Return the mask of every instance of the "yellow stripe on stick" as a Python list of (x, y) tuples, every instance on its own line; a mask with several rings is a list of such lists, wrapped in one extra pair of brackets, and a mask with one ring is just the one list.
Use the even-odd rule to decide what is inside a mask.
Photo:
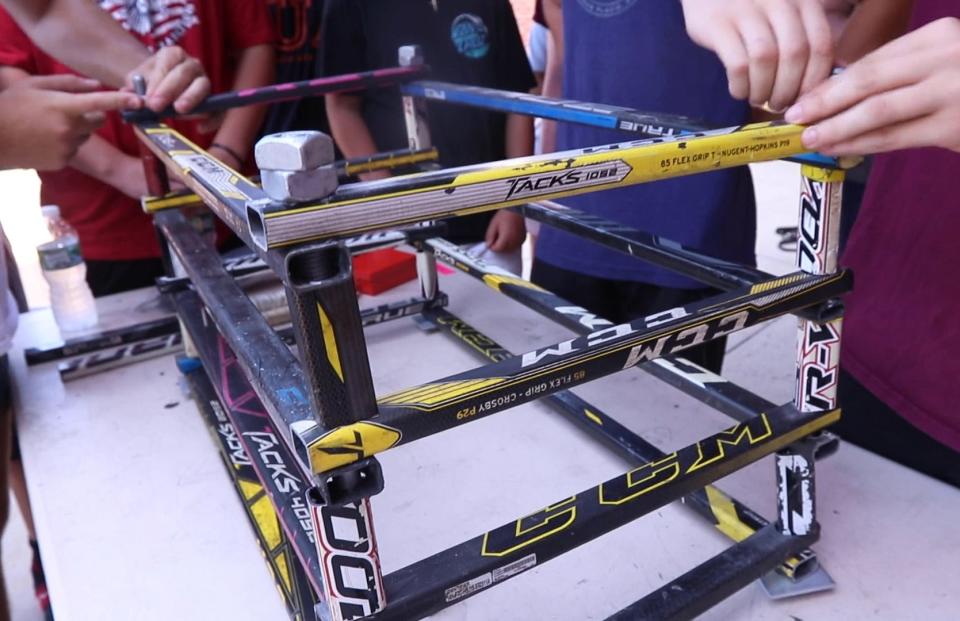
[(196, 194), (191, 193), (189, 194), (179, 194), (171, 196), (169, 195), (161, 197), (145, 197), (141, 199), (141, 205), (145, 213), (155, 213), (163, 210), (203, 204), (203, 199)]
[(741, 520), (731, 499), (718, 489), (712, 486), (707, 486), (705, 490), (711, 510), (717, 522), (716, 527), (733, 541), (740, 542), (756, 532)]
[(343, 373), (334, 329), (327, 315), (321, 305), (317, 302), (317, 306), (326, 353), (329, 362), (342, 383), (344, 380)]
[(269, 497), (265, 495), (253, 504), (250, 510), (253, 515), (264, 542), (271, 551), (277, 548), (282, 541), (280, 527), (276, 513)]
[(603, 425), (602, 419), (590, 410), (586, 409), (585, 408), (584, 413), (586, 417), (598, 425)]
[(497, 385), (505, 381), (505, 378), (483, 378), (483, 379), (436, 383), (411, 391), (406, 391), (385, 396), (377, 401), (382, 405), (408, 406), (413, 407), (422, 406), (426, 407), (439, 405), (448, 400), (455, 399), (463, 395)]
[(292, 578), (289, 564), (287, 558), (286, 552), (281, 552), (275, 559), (276, 564), (284, 589), (284, 596), (288, 596), (288, 594), (292, 593)]

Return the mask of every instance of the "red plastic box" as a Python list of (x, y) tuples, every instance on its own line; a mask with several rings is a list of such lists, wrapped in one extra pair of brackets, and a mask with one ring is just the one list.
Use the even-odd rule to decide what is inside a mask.
[(391, 248), (366, 253), (353, 258), (353, 272), (357, 290), (361, 293), (369, 295), (376, 295), (416, 278), (416, 260), (414, 255)]

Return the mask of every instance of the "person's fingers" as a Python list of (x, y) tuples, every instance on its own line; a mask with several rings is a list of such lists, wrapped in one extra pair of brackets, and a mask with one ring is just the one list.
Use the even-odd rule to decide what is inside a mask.
[(922, 28), (894, 40), (849, 66), (840, 76), (823, 82), (800, 100), (797, 105), (787, 111), (786, 119), (790, 122), (801, 123), (810, 123), (835, 113), (874, 93), (901, 87), (918, 80), (916, 67), (925, 61), (929, 67), (936, 67), (938, 62), (934, 57), (943, 53), (943, 46), (930, 45), (931, 33), (946, 25), (934, 22)]
[(711, 45), (726, 69), (729, 91), (732, 97), (742, 100), (748, 98), (750, 94), (749, 67), (749, 61), (743, 41), (732, 24), (721, 24), (711, 33), (712, 39)]
[(127, 109), (138, 110), (144, 107), (145, 103), (142, 97), (138, 94), (135, 91), (132, 87), (125, 86), (120, 88), (118, 92), (132, 95), (126, 107)]
[[(787, 122), (809, 124), (834, 115), (873, 95), (897, 89), (915, 83), (918, 79), (915, 60), (892, 59), (888, 61), (882, 58), (878, 61), (865, 58), (850, 66), (842, 73), (824, 82), (801, 98), (785, 115)], [(936, 49), (919, 53), (924, 54), (937, 54)]]
[(509, 210), (501, 210), (494, 216), (489, 227), (485, 241), (488, 247), (495, 252), (510, 252), (516, 249), (523, 243), (524, 231), (523, 217)]
[(810, 52), (807, 36), (799, 10), (791, 2), (775, 2), (770, 5), (770, 20), (778, 49), (778, 57), (774, 84), (768, 101), (766, 102), (772, 110), (781, 111), (794, 102), (799, 92), (808, 63)]
[(171, 71), (186, 58), (186, 54), (179, 46), (169, 46), (160, 49), (139, 67), (128, 75), (128, 83), (132, 86), (133, 77), (138, 74), (144, 78), (147, 89), (144, 99), (147, 106), (154, 111), (159, 111), (169, 105), (173, 97), (156, 96), (157, 88)]
[[(158, 111), (167, 107), (180, 97), (192, 86), (196, 80), (200, 80), (199, 86), (193, 92), (203, 92), (204, 87), (209, 88), (209, 82), (204, 76), (202, 67), (199, 62), (191, 58), (177, 65), (164, 75), (149, 90), (146, 100), (149, 107)], [(193, 95), (188, 97), (188, 102), (197, 95)], [(183, 112), (190, 111), (184, 108)]]
[(805, 72), (801, 84), (799, 93), (804, 94), (828, 78), (833, 68), (835, 51), (833, 37), (829, 22), (820, 3), (816, 0), (811, 2), (802, 2), (800, 8), (800, 14), (809, 47), (809, 56)]
[(127, 77), (131, 84), (133, 75), (140, 74), (146, 81), (148, 95), (152, 94), (155, 88), (171, 70), (183, 61), (188, 56), (179, 46), (169, 46), (160, 49), (138, 68)]
[(192, 110), (204, 100), (211, 93), (211, 84), (207, 76), (203, 75), (194, 79), (175, 101), (174, 106), (177, 112), (183, 114)]
[(750, 11), (736, 17), (739, 28), (739, 32), (748, 57), (749, 91), (749, 102), (756, 107), (760, 107), (768, 101), (771, 94), (776, 76), (778, 57), (777, 42), (773, 31), (765, 15), (758, 12)]
[(148, 107), (159, 112), (181, 97), (186, 94), (187, 98), (183, 105), (192, 104), (189, 108), (177, 109), (181, 112), (187, 112), (209, 92), (209, 81), (205, 76), (202, 66), (195, 58), (185, 57), (182, 61), (170, 69), (163, 75), (155, 80), (148, 90), (146, 100)]
[(139, 98), (134, 94), (117, 91), (100, 92), (73, 94), (69, 95), (64, 101), (64, 109), (75, 114), (80, 114), (120, 110), (132, 107)]
[(859, 136), (873, 133), (885, 127), (898, 125), (916, 118), (926, 116), (936, 111), (939, 95), (919, 86), (913, 86), (881, 93), (868, 98), (842, 112), (806, 129), (803, 135), (804, 146), (813, 149), (819, 149), (833, 145), (850, 143)]
[(96, 91), (103, 86), (96, 80), (81, 77), (74, 75), (62, 74), (64, 75), (53, 75), (28, 78), (30, 87), (42, 90), (60, 91), (70, 93), (87, 93)]
[(834, 156), (872, 154), (907, 148), (939, 144), (942, 132), (938, 122), (933, 117), (921, 117), (899, 123), (882, 127), (860, 134), (853, 138), (830, 145), (825, 145), (823, 152)]

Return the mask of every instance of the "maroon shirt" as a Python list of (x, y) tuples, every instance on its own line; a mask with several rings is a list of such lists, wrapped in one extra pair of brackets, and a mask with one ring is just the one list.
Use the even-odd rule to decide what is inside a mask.
[[(848, 298), (841, 362), (858, 381), (907, 420), (942, 443), (960, 452), (960, 154), (940, 149), (916, 149), (876, 157), (862, 208), (842, 261), (855, 272), (855, 289)], [(945, 16), (960, 16), (960, 3), (955, 0), (917, 0), (912, 25), (913, 29)]]

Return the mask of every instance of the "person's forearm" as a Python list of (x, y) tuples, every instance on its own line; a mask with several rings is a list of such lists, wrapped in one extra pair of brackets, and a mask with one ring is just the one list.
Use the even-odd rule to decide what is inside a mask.
[(1, 0), (4, 7), (38, 46), (80, 73), (97, 79), (111, 86), (120, 87), (124, 85), (126, 75), (150, 57), (147, 49), (95, 3), (88, 0)]
[(524, 157), (533, 154), (533, 118), (525, 115), (509, 114), (506, 121), (505, 152), (505, 157), (510, 158)]
[[(363, 119), (363, 98), (357, 95), (326, 95), (324, 99), (327, 110), (327, 118), (330, 122), (330, 131), (340, 150), (346, 158), (362, 157), (366, 155), (371, 155), (379, 151), (367, 124)], [(377, 179), (384, 179), (390, 176), (390, 172), (385, 170), (372, 171), (358, 176), (365, 181), (373, 181)]]
[(858, 60), (867, 54), (906, 32), (914, 4), (913, 0), (864, 0), (856, 8), (850, 17), (837, 44), (836, 57), (839, 65), (847, 65)]
[(562, 0), (544, 0), (543, 4), (544, 12), (544, 19), (550, 35), (552, 37), (556, 50), (562, 59), (564, 47), (564, 29)]
[(82, 145), (73, 159), (69, 162), (69, 166), (91, 177), (112, 186), (113, 179), (111, 175), (117, 163), (116, 155), (125, 155), (111, 144), (99, 136), (94, 135)]
[[(495, 252), (512, 252), (518, 249), (523, 242), (526, 234), (523, 216), (508, 210), (503, 210), (496, 213), (488, 226), (485, 236), (485, 242), (489, 248)], [(533, 153), (533, 129), (532, 118), (523, 115), (509, 114), (506, 119), (505, 154), (507, 158), (525, 157)]]
[[(337, 145), (345, 158), (356, 158), (374, 154), (378, 152), (378, 147), (362, 115), (362, 97), (355, 95), (325, 95), (325, 105), (331, 132)], [(368, 181), (390, 177), (389, 171), (376, 171), (359, 175), (362, 180)]]
[(327, 114), (333, 136), (342, 153), (348, 158), (354, 158), (374, 154), (379, 150), (362, 115), (362, 98), (354, 95), (326, 95), (325, 100)]
[[(238, 157), (246, 158), (260, 129), (266, 110), (265, 105), (234, 108), (227, 112), (221, 125), (214, 138), (214, 144), (224, 147), (234, 160)], [(273, 82), (275, 71), (274, 49), (269, 45), (259, 45), (243, 50), (237, 69), (237, 77), (233, 85), (234, 91), (265, 86)], [(233, 163), (239, 168), (245, 163), (241, 161)]]
[[(562, 38), (553, 37), (553, 30), (548, 34), (547, 49), (547, 62), (543, 87), (543, 95), (547, 97), (561, 98), (563, 90), (563, 57)], [(556, 151), (556, 136), (557, 124), (553, 121), (544, 120), (541, 131), (541, 151), (547, 153)], [(562, 19), (558, 26), (562, 31)], [(548, 11), (548, 22), (550, 14)]]
[(98, 135), (93, 135), (79, 148), (75, 156), (69, 161), (68, 166), (120, 191), (132, 198), (137, 199), (148, 194), (145, 173), (139, 158), (126, 154)]
[(103, 138), (97, 135), (93, 135), (79, 148), (76, 155), (69, 161), (69, 166), (106, 184), (116, 187), (115, 183), (118, 175), (124, 174), (122, 164), (124, 159), (129, 157)]

